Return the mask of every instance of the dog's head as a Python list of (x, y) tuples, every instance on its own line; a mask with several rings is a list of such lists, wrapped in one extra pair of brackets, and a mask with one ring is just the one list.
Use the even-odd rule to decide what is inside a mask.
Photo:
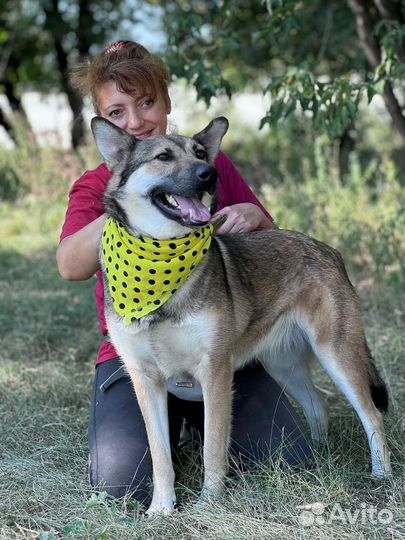
[(104, 196), (105, 209), (109, 215), (122, 222), (129, 232), (162, 239), (185, 235), (193, 228), (202, 226), (210, 220), (210, 210), (203, 203), (204, 194), (215, 194), (217, 182), (217, 173), (213, 165), (223, 137), (228, 129), (228, 120), (223, 117), (216, 118), (203, 130), (191, 138), (177, 135), (161, 135), (139, 140), (101, 117), (94, 117), (90, 125), (98, 148), (113, 174)]

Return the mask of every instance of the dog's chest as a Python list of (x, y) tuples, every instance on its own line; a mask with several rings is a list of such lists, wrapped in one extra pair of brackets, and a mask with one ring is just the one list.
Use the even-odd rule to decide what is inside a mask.
[(165, 321), (158, 323), (151, 328), (132, 333), (130, 329), (126, 328), (121, 324), (112, 325), (116, 328), (110, 328), (110, 333), (114, 343), (126, 363), (133, 363), (139, 367), (155, 365), (166, 379), (182, 377), (189, 375), (192, 377), (197, 376), (202, 363), (209, 357), (217, 327), (217, 322), (214, 314), (207, 311), (203, 311), (196, 315), (187, 317), (176, 325), (170, 321)]

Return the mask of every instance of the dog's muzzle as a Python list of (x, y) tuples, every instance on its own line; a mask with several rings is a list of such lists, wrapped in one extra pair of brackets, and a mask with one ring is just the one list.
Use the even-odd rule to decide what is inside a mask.
[(210, 209), (202, 203), (202, 198), (205, 192), (212, 195), (216, 190), (218, 174), (214, 167), (208, 164), (200, 164), (193, 170), (192, 177), (187, 183), (180, 183), (169, 192), (167, 187), (155, 190), (152, 196), (152, 201), (159, 209), (164, 214), (169, 218), (191, 227), (199, 227), (209, 222), (211, 218), (211, 214)]
[(201, 182), (200, 186), (204, 188), (204, 189), (200, 191), (205, 191), (209, 193), (213, 193), (216, 187), (217, 180), (218, 174), (215, 168), (207, 164), (198, 166), (195, 172), (196, 176)]

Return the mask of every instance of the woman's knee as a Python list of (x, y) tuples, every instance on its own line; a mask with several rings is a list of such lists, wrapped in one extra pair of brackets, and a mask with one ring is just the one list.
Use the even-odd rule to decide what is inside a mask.
[(152, 466), (150, 452), (148, 446), (144, 444), (137, 444), (132, 441), (119, 449), (116, 444), (109, 444), (107, 440), (97, 447), (97, 454), (93, 451), (90, 458), (90, 482), (93, 488), (98, 490), (107, 492), (111, 497), (118, 498), (126, 496), (130, 496), (143, 503), (148, 503), (150, 499), (152, 474)]
[(236, 459), (249, 468), (257, 462), (261, 462), (269, 458), (293, 467), (310, 464), (314, 459), (313, 452), (300, 419), (282, 390), (268, 374), (261, 365), (253, 365), (235, 374), (235, 387), (231, 452)]

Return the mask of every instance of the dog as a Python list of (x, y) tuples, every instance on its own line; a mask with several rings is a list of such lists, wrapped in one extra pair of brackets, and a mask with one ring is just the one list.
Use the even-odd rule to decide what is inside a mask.
[[(174, 476), (169, 439), (167, 400), (167, 380), (193, 381), (201, 385), (205, 410), (203, 462), (205, 467), (202, 498), (220, 495), (228, 464), (227, 459), (230, 435), (233, 373), (255, 358), (303, 409), (314, 441), (322, 441), (326, 436), (328, 420), (327, 408), (310, 378), (309, 359), (314, 355), (357, 412), (366, 432), (371, 453), (372, 475), (378, 478), (391, 476), (390, 460), (381, 412), (388, 408), (388, 393), (375, 365), (366, 342), (358, 299), (346, 272), (342, 258), (336, 250), (302, 233), (285, 230), (274, 230), (218, 236), (210, 223), (211, 212), (203, 202), (207, 194), (215, 198), (217, 173), (213, 165), (223, 137), (228, 129), (228, 121), (220, 116), (192, 138), (175, 135), (155, 136), (146, 140), (138, 140), (101, 117), (94, 117), (91, 124), (96, 145), (113, 173), (103, 200), (112, 230), (104, 230), (100, 257), (105, 289), (105, 311), (109, 335), (130, 375), (145, 422), (153, 465), (153, 495), (148, 514), (173, 512), (175, 503)], [(200, 242), (197, 261), (191, 259), (188, 279), (182, 280), (184, 268), (176, 257), (189, 240)], [(162, 270), (160, 296), (156, 298), (154, 266), (160, 259), (167, 265), (177, 265), (173, 281), (164, 279), (172, 270)], [(141, 269), (145, 259), (144, 253), (151, 250), (151, 266)], [(130, 258), (134, 241), (141, 260)], [(137, 286), (146, 281), (146, 288), (140, 292)], [(117, 294), (117, 280), (123, 282)], [(118, 279), (114, 268), (121, 268)]]

